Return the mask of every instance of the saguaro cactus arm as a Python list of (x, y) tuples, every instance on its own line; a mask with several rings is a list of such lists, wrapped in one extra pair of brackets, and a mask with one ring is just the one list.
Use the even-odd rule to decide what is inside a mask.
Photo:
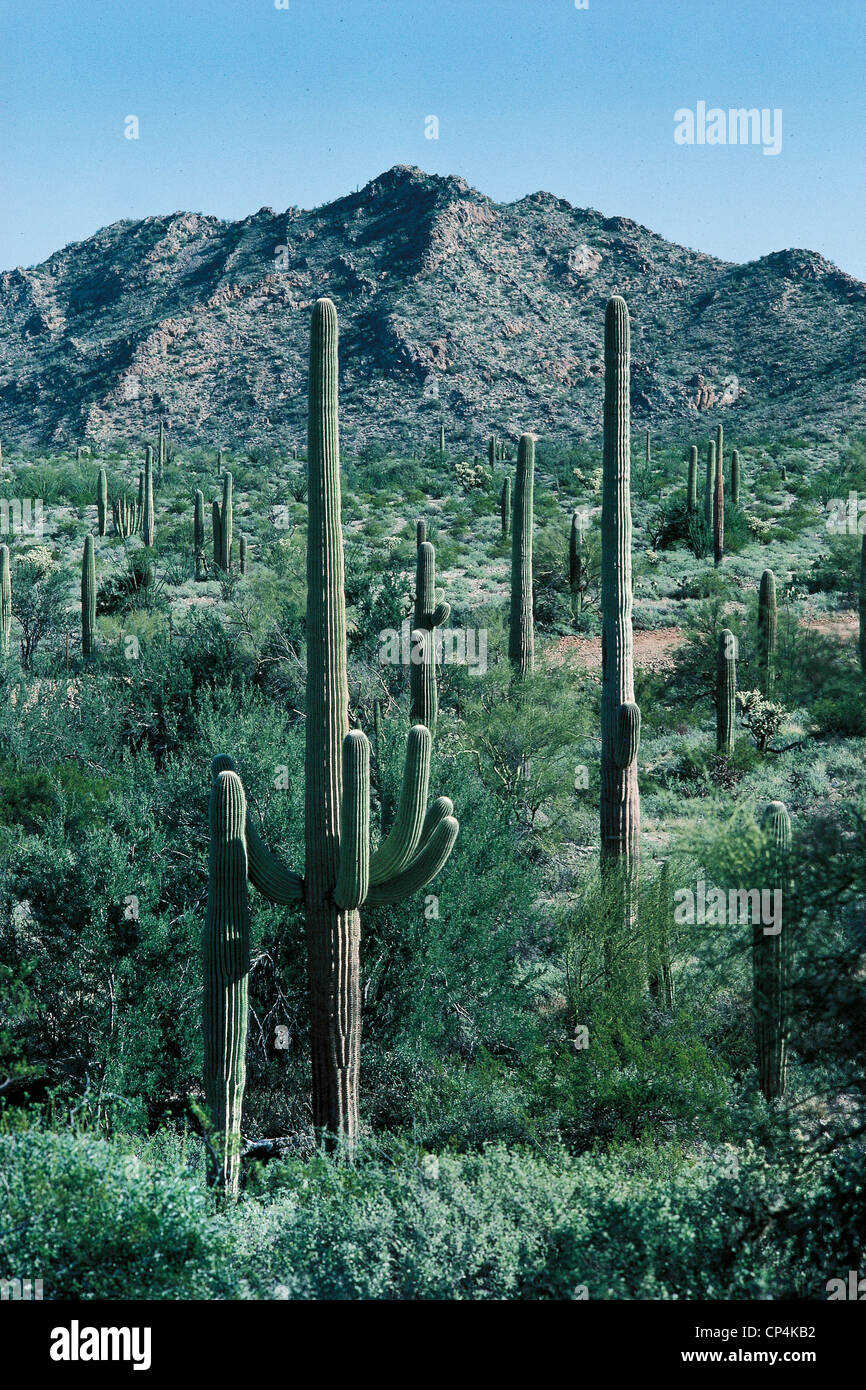
[(370, 862), (370, 885), (380, 884), (400, 873), (415, 853), (422, 835), (429, 783), (432, 740), (429, 729), (419, 724), (410, 728), (407, 739), (403, 781), (394, 823), (389, 835), (372, 856)]
[(343, 783), (341, 825), (340, 860), (334, 898), (339, 907), (346, 909), (357, 908), (365, 901), (369, 886), (370, 860), (370, 745), (365, 735), (359, 730), (348, 731), (343, 743)]
[[(248, 873), (250, 881), (270, 902), (281, 905), (296, 906), (303, 902), (304, 894), (303, 879), (286, 866), (282, 860), (270, 850), (258, 833), (247, 810), (245, 827)], [(214, 758), (212, 765), (212, 775), (215, 779), (223, 771), (236, 772), (236, 763), (229, 755), (221, 754)]]
[(459, 832), (459, 824), (453, 816), (447, 815), (440, 820), (416, 856), (411, 860), (403, 871), (384, 882), (370, 887), (367, 898), (368, 905), (382, 905), (395, 903), (416, 892), (432, 881), (445, 865), (452, 851)]

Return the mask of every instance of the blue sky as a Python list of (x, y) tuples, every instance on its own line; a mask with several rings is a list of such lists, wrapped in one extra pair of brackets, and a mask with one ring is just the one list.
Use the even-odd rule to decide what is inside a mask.
[[(315, 206), (349, 191), (397, 162), (417, 164), (432, 172), (457, 173), (497, 200), (511, 200), (541, 188), (606, 213), (630, 216), (675, 241), (733, 260), (747, 260), (787, 246), (810, 247), (866, 280), (866, 183), (864, 179), (866, 2), (857, 0), (591, 0), (584, 11), (571, 0), (291, 0), (284, 11), (271, 0), (0, 0), (0, 270), (33, 262), (117, 219), (185, 209), (238, 219), (262, 207)], [(782, 108), (784, 141), (778, 157), (753, 146), (677, 146), (673, 112), (701, 101), (712, 107)], [(124, 119), (138, 116), (140, 139), (124, 138)], [(425, 139), (426, 116), (439, 117), (439, 140)]]

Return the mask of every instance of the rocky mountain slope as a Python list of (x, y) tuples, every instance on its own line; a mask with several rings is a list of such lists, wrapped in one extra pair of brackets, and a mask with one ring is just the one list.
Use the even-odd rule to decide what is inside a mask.
[(490, 432), (596, 436), (600, 428), (603, 308), (611, 292), (627, 296), (633, 320), (633, 399), (635, 424), (694, 433), (700, 415), (724, 420), (742, 435), (765, 430), (829, 433), (866, 426), (866, 287), (809, 250), (786, 250), (744, 265), (726, 263), (667, 241), (624, 217), (607, 218), (541, 192), (502, 206), (455, 178), (433, 176), (399, 165), (354, 193), (313, 211), (264, 209), (238, 223), (187, 213), (115, 223), (37, 266), (0, 275), (0, 440), (30, 446), (139, 438), (164, 413), (176, 438), (238, 446), (255, 441), (303, 443), (309, 307), (322, 293), (334, 297), (341, 315), (343, 432), (355, 445), (378, 441), (413, 446), (432, 438), (442, 416), (452, 437), (477, 450)]

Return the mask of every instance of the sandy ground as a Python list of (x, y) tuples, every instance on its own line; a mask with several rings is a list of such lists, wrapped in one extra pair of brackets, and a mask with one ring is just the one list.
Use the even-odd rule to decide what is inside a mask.
[[(684, 640), (683, 629), (675, 626), (651, 631), (634, 631), (634, 663), (638, 667), (654, 671), (670, 670), (674, 663), (674, 653)], [(551, 655), (551, 665), (565, 665), (587, 671), (601, 670), (601, 639), (597, 638), (565, 636), (559, 640)]]

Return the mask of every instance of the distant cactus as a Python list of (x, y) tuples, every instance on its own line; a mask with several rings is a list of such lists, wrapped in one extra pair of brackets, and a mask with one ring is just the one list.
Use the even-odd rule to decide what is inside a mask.
[(758, 606), (758, 654), (761, 688), (767, 697), (771, 697), (775, 679), (775, 667), (777, 632), (777, 610), (775, 578), (773, 572), (768, 569), (763, 572), (760, 583)]
[(730, 757), (734, 748), (735, 711), (736, 707), (736, 661), (737, 641), (735, 635), (726, 627), (719, 633), (717, 656), (716, 700), (717, 720), (717, 753), (726, 758)]
[(637, 769), (641, 714), (634, 702), (632, 608), (632, 528), (630, 498), (630, 331), (628, 308), (623, 298), (616, 295), (608, 301), (605, 322), (604, 435), (603, 460), (601, 609), (602, 615), (601, 797), (600, 804), (602, 865), (606, 872), (616, 869), (625, 927), (633, 923), (636, 910), (636, 883), (640, 843), (640, 808)]
[(698, 447), (693, 445), (690, 449), (690, 454), (688, 466), (687, 489), (687, 511), (689, 515), (695, 514), (697, 507), (697, 480), (698, 458)]
[(717, 463), (715, 474), (714, 496), (713, 503), (713, 542), (714, 564), (717, 568), (722, 562), (724, 557), (724, 476), (722, 468)]
[(233, 478), (231, 472), (226, 472), (223, 476), (223, 494), (221, 512), (220, 537), (220, 551), (219, 566), (225, 574), (231, 570), (231, 562), (233, 539)]
[(147, 446), (145, 459), (144, 482), (144, 498), (142, 524), (142, 542), (147, 547), (153, 547), (155, 535), (153, 480), (153, 452), (151, 446)]
[(716, 437), (716, 471), (723, 474), (724, 470), (724, 436), (723, 427), (721, 424), (717, 426)]
[(731, 458), (731, 501), (733, 506), (739, 506), (740, 490), (740, 460), (738, 450), (733, 450)]
[(496, 438), (491, 436), (488, 443), (488, 458), (491, 470), (496, 461)]
[(584, 589), (584, 567), (582, 518), (580, 512), (574, 510), (572, 514), (569, 541), (569, 586), (571, 597), (572, 612), (576, 616), (581, 612)]
[[(411, 709), (410, 717), (413, 723), (425, 725), (432, 732), (435, 728), (438, 711), (438, 697), (436, 675), (435, 629), (447, 623), (451, 606), (445, 602), (435, 602), (435, 548), (427, 539), (419, 541), (417, 548), (415, 597), (413, 619), (413, 658), (410, 669)], [(419, 522), (417, 532), (426, 535), (426, 523)], [(421, 658), (420, 662), (415, 660), (416, 653)]]
[(651, 467), (651, 433), (648, 427), (645, 432), (645, 466), (648, 474)]
[(247, 573), (247, 559), (248, 551), (247, 538), (241, 535), (239, 543), (239, 570), (242, 577)]
[[(221, 476), (223, 467), (223, 450), (220, 448), (217, 455), (217, 476)], [(296, 457), (296, 450), (292, 455)]]
[(704, 519), (708, 528), (712, 530), (713, 520), (713, 511), (716, 475), (716, 444), (710, 440), (708, 447), (704, 496)]
[(512, 527), (511, 593), (509, 639), (509, 657), (516, 674), (522, 677), (532, 672), (534, 668), (533, 578), (532, 567), (534, 513), (533, 508), (535, 445), (532, 435), (522, 434), (519, 441), (514, 492)]
[(194, 550), (195, 580), (201, 581), (207, 578), (207, 568), (205, 552), (204, 496), (202, 490), (196, 489), (194, 496)]
[(790, 1031), (790, 977), (792, 958), (791, 884), (790, 875), (791, 825), (786, 806), (780, 802), (772, 802), (766, 807), (761, 823), (766, 845), (766, 887), (780, 893), (781, 919), (767, 924), (759, 913), (753, 917), (753, 1012), (758, 1074), (761, 1090), (768, 1102), (781, 1099), (786, 1092), (788, 1047)]
[(164, 421), (160, 419), (158, 436), (157, 459), (157, 485), (162, 487), (166, 458), (166, 447), (164, 427)]
[(86, 659), (93, 654), (96, 613), (96, 593), (94, 544), (92, 535), (86, 536), (82, 561), (81, 602), (82, 654)]
[(0, 548), (0, 648), (4, 657), (9, 654), (12, 614), (12, 598), (11, 583), (10, 554), (8, 545), (2, 544)]
[(205, 1097), (214, 1131), (211, 1141), (211, 1181), (233, 1194), (237, 1193), (240, 1168), (241, 1118), (246, 1076), (246, 1052), (248, 1021), (248, 986), (250, 963), (250, 918), (247, 887), (246, 800), (241, 780), (233, 770), (218, 770), (222, 761), (215, 759), (209, 809), (210, 835), (209, 881), (203, 941), (204, 990), (203, 995), (204, 1073)]
[(509, 475), (503, 481), (500, 498), (501, 533), (506, 536), (510, 533), (511, 525), (511, 480)]
[(213, 563), (215, 567), (219, 567), (222, 555), (222, 524), (221, 507), (218, 500), (214, 500), (212, 504), (212, 533)]
[(111, 504), (112, 522), (114, 533), (123, 540), (141, 529), (142, 517), (142, 506), (133, 503), (125, 494), (112, 499)]
[(100, 468), (98, 475), (97, 491), (98, 534), (102, 537), (106, 534), (108, 504), (108, 493), (107, 476), (105, 468)]

